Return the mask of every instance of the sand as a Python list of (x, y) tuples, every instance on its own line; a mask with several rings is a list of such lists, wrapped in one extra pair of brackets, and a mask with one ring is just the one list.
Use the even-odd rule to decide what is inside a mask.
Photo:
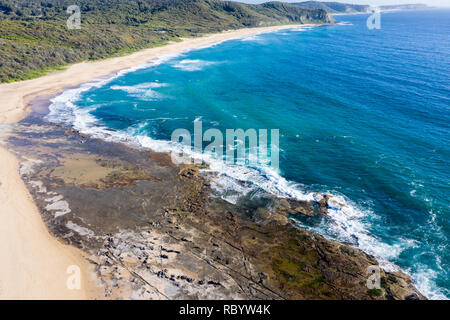
[[(51, 236), (42, 220), (39, 212), (18, 172), (18, 166), (17, 159), (4, 149), (0, 147), (0, 277), (0, 299), (84, 299), (96, 296), (99, 292), (91, 278), (87, 262), (83, 259), (81, 251), (61, 243)], [(71, 274), (67, 273), (68, 266), (77, 265), (81, 271), (81, 285), (80, 290), (70, 290), (66, 284)]]
[[(50, 235), (33, 200), (19, 174), (19, 164), (17, 158), (0, 145), (0, 299), (92, 299), (98, 297), (99, 291), (91, 277), (89, 263), (85, 260), (81, 251), (64, 244)], [(28, 103), (37, 96), (57, 94), (65, 88), (75, 86), (101, 76), (105, 76), (117, 71), (142, 64), (166, 54), (174, 53), (193, 48), (197, 48), (232, 39), (289, 28), (298, 27), (306, 25), (281, 26), (244, 29), (229, 31), (197, 38), (185, 39), (181, 42), (172, 43), (161, 47), (146, 49), (127, 56), (107, 59), (95, 62), (84, 62), (72, 65), (67, 68), (36, 79), (0, 85), (0, 124), (10, 124), (18, 122), (26, 116), (29, 111)], [(82, 276), (81, 290), (69, 290), (66, 284), (68, 279), (67, 268), (72, 265), (80, 266)]]

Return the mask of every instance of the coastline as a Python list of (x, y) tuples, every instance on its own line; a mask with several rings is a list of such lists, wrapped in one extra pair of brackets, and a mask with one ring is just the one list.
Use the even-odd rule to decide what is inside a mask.
[[(20, 298), (25, 299), (91, 299), (97, 297), (96, 287), (89, 279), (88, 265), (81, 251), (71, 246), (63, 244), (51, 235), (41, 217), (38, 209), (19, 174), (19, 163), (17, 158), (4, 147), (0, 145), (0, 218), (1, 233), (0, 240), (0, 257), (9, 263), (0, 265), (0, 299)], [(17, 123), (28, 115), (30, 101), (39, 96), (56, 94), (67, 88), (128, 68), (143, 64), (161, 56), (201, 47), (233, 39), (290, 28), (309, 26), (317, 26), (303, 24), (233, 30), (197, 38), (193, 38), (159, 47), (146, 49), (123, 57), (111, 58), (94, 62), (84, 62), (72, 65), (65, 70), (53, 72), (45, 76), (30, 80), (0, 85), (0, 97), (3, 103), (0, 107), (0, 125)], [(83, 283), (82, 290), (69, 291), (66, 286), (67, 268), (70, 264), (81, 266)], [(21, 270), (21, 274), (17, 275), (17, 270)]]
[[(5, 282), (0, 284), (9, 291), (9, 299), (12, 295), (11, 290), (13, 286), (17, 289), (22, 288), (22, 291), (17, 290), (17, 296), (22, 297), (24, 296), (23, 292), (27, 292), (30, 299), (40, 298), (47, 299), (57, 298), (60, 299), (91, 299), (96, 297), (95, 292), (95, 288), (89, 281), (85, 281), (83, 288), (86, 289), (79, 292), (75, 295), (71, 292), (65, 292), (64, 288), (60, 286), (56, 286), (43, 293), (41, 292), (29, 293), (33, 291), (26, 287), (30, 283), (34, 286), (30, 289), (39, 289), (40, 287), (37, 282), (26, 280), (27, 276), (35, 277), (45, 285), (49, 278), (45, 278), (48, 274), (52, 275), (52, 279), (56, 279), (59, 284), (65, 284), (67, 277), (63, 266), (69, 264), (76, 264), (82, 266), (84, 280), (88, 279), (89, 270), (87, 270), (87, 265), (85, 257), (92, 263), (91, 259), (82, 254), (82, 251), (74, 248), (70, 245), (62, 245), (58, 239), (62, 239), (52, 229), (48, 230), (49, 224), (45, 225), (45, 222), (40, 219), (47, 220), (46, 218), (38, 216), (40, 214), (37, 207), (42, 208), (42, 202), (36, 201), (35, 192), (26, 188), (23, 178), (18, 174), (19, 168), (19, 160), (0, 146), (0, 154), (3, 156), (1, 161), (5, 161), (4, 172), (0, 171), (0, 179), (6, 176), (6, 184), (13, 187), (1, 189), (4, 193), (5, 199), (11, 199), (12, 192), (16, 194), (15, 202), (9, 201), (4, 201), (5, 205), (1, 212), (11, 212), (22, 203), (25, 198), (28, 198), (28, 203), (25, 209), (20, 208), (17, 213), (1, 219), (14, 221), (10, 225), (16, 224), (12, 230), (5, 230), (4, 235), (9, 237), (5, 244), (14, 242), (21, 243), (25, 237), (23, 234), (30, 235), (31, 243), (35, 246), (32, 250), (25, 248), (20, 248), (18, 256), (27, 262), (21, 261), (6, 250), (3, 250), (6, 256), (5, 260), (10, 260), (18, 261), (16, 267), (24, 268), (22, 266), (25, 262), (32, 270), (27, 270), (23, 281), (18, 285), (14, 277), (10, 277), (14, 283)], [(165, 47), (143, 50), (146, 51), (151, 50), (150, 57), (146, 56), (140, 56), (130, 61), (125, 61), (131, 56), (110, 59), (92, 63), (83, 63), (83, 65), (91, 77), (87, 79), (84, 73), (79, 77), (75, 77), (76, 73), (67, 73), (68, 70), (60, 72), (56, 72), (43, 78), (64, 74), (71, 79), (55, 77), (57, 82), (57, 86), (49, 87), (44, 85), (53, 83), (49, 80), (47, 82), (32, 86), (30, 88), (32, 92), (15, 94), (20, 97), (17, 101), (22, 101), (21, 109), (18, 104), (15, 109), (13, 108), (6, 111), (1, 123), (12, 123), (20, 120), (29, 114), (29, 103), (37, 97), (54, 95), (63, 90), (69, 87), (73, 87), (79, 84), (84, 83), (95, 78), (109, 75), (117, 71), (129, 68), (134, 66), (143, 64), (149, 60), (158, 58), (164, 55), (175, 53), (185, 50), (193, 49), (213, 44), (231, 39), (243, 37), (264, 32), (270, 32), (286, 28), (300, 27), (306, 25), (293, 25), (271, 28), (258, 28), (259, 30), (253, 33), (231, 32), (226, 32), (206, 37), (185, 40), (191, 44), (191, 40), (203, 40), (197, 41), (193, 44), (188, 45), (184, 42), (180, 43), (171, 44)], [(58, 257), (57, 263), (52, 263), (53, 266), (49, 269), (47, 267), (38, 268), (32, 263), (27, 263), (33, 260), (32, 252), (38, 252), (36, 245), (40, 248), (46, 248), (46, 255), (50, 257), (48, 260), (51, 261), (52, 257)], [(39, 232), (31, 232), (25, 229), (17, 217), (21, 212), (26, 212), (27, 216), (32, 215), (36, 218), (32, 226), (34, 231), (41, 229)], [(130, 252), (124, 256), (118, 255), (116, 259), (126, 261), (131, 267), (135, 265), (137, 260), (140, 260), (141, 256), (130, 257)], [(361, 254), (358, 258), (361, 269), (368, 263), (378, 263), (371, 258)], [(399, 275), (395, 275), (395, 277), (399, 276), (402, 282), (403, 291), (406, 287), (410, 288), (410, 280)], [(141, 177), (139, 180), (154, 179), (152, 178), (146, 178), (145, 174), (141, 172), (128, 171), (126, 174), (137, 175)], [(164, 286), (160, 287), (156, 286), (156, 298), (167, 297), (163, 294), (159, 294), (164, 291)], [(172, 248), (169, 247), (165, 252), (184, 252), (176, 247)], [(276, 225), (282, 225), (285, 229), (286, 223), (284, 218), (281, 222), (277, 220)], [(52, 246), (46, 246), (45, 237), (53, 241)], [(56, 275), (48, 271), (57, 268), (60, 274)], [(405, 296), (403, 292), (399, 295), (391, 291), (389, 295), (393, 294), (397, 297)], [(92, 159), (83, 159), (86, 163), (90, 161), (89, 165), (93, 165)], [(296, 296), (292, 293), (292, 297), (300, 297), (305, 298), (308, 296)], [(81, 186), (86, 186), (86, 182), (79, 182)], [(36, 254), (39, 260), (44, 254)], [(78, 155), (86, 155), (91, 153), (82, 152)], [(258, 212), (259, 215), (265, 216), (267, 213)], [(110, 62), (103, 68), (101, 63), (105, 63)], [(327, 241), (323, 241), (323, 245), (329, 245)], [(163, 53), (156, 49), (165, 49)], [(0, 87), (0, 97), (2, 92), (3, 87)], [(218, 285), (213, 280), (212, 286)], [(359, 294), (363, 295), (366, 294), (363, 290)], [(97, 70), (91, 65), (96, 64)], [(22, 158), (22, 152), (17, 154)], [(177, 173), (184, 177), (184, 173)], [(304, 236), (311, 236), (308, 232)], [(177, 46), (184, 43), (186, 46)], [(67, 200), (68, 196), (66, 193), (65, 197)], [(32, 79), (25, 82), (32, 82)], [(34, 159), (41, 159), (38, 156)], [(80, 78), (85, 80), (80, 82)], [(24, 159), (20, 159), (22, 164)], [(99, 261), (97, 265), (102, 265)], [(199, 279), (199, 283), (204, 281)], [(167, 49), (173, 47), (173, 50)], [(105, 155), (100, 153), (101, 157)], [(118, 166), (115, 163), (113, 167)], [(7, 233), (14, 233), (15, 235), (9, 234)], [(198, 205), (195, 201), (193, 204)], [(228, 33), (232, 33), (231, 37)], [(20, 192), (16, 192), (21, 188)], [(284, 209), (280, 209), (282, 213)], [(276, 219), (272, 215), (271, 218)], [(155, 53), (156, 50), (160, 53)], [(111, 62), (112, 59), (116, 62)], [(68, 167), (72, 166), (70, 163)], [(32, 199), (31, 194), (34, 195)], [(343, 255), (341, 258), (345, 259)], [(109, 269), (107, 273), (111, 272)], [(224, 280), (216, 282), (219, 283)], [(2, 296), (0, 290), (0, 297)], [(50, 235), (51, 232), (54, 236)], [(75, 75), (72, 77), (69, 75)], [(25, 122), (29, 120), (27, 118)], [(246, 222), (244, 220), (240, 222)], [(181, 239), (185, 239), (183, 236)], [(342, 246), (338, 244), (336, 246)], [(190, 276), (196, 276), (194, 274)], [(167, 211), (164, 216), (166, 216)]]
[(177, 53), (187, 50), (195, 49), (229, 40), (240, 38), (257, 34), (275, 32), (279, 30), (301, 27), (314, 26), (318, 26), (321, 24), (298, 24), (294, 25), (287, 25), (253, 28), (249, 28), (227, 31), (195, 38), (184, 39), (180, 42), (170, 43), (164, 46), (145, 49), (126, 56), (112, 58), (91, 62), (82, 62), (68, 66), (66, 70), (54, 71), (47, 75), (35, 79), (3, 84), (0, 85), (0, 97), (3, 103), (0, 107), (0, 124), (9, 124), (18, 122), (28, 114), (28, 103), (36, 97), (44, 95), (54, 95), (69, 87), (73, 87), (92, 80), (96, 78), (107, 76), (115, 72), (140, 65), (165, 55)]
[(80, 249), (89, 262), (93, 276), (103, 293), (98, 298), (117, 299), (194, 299), (198, 300), (219, 299), (396, 299), (424, 299), (407, 274), (380, 269), (380, 274), (385, 285), (382, 290), (368, 290), (366, 286), (366, 268), (379, 264), (374, 257), (346, 244), (328, 240), (320, 235), (299, 227), (288, 221), (291, 215), (319, 216), (326, 213), (328, 196), (318, 202), (276, 197), (270, 194), (255, 199), (247, 198), (240, 204), (233, 204), (215, 196), (210, 184), (214, 176), (201, 171), (202, 166), (172, 163), (170, 154), (136, 148), (123, 143), (91, 137), (69, 127), (42, 120), (47, 102), (40, 98), (31, 102), (33, 113), (11, 128), (7, 144), (10, 151), (16, 154), (20, 162), (20, 177), (26, 186), (50, 234), (60, 241)]

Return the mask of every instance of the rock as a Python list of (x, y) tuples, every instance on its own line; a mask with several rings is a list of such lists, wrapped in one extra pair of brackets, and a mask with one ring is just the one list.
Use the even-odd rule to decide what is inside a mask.
[(412, 281), (409, 276), (401, 272), (386, 272), (386, 279), (385, 288), (388, 299), (399, 300), (422, 300), (426, 299), (414, 286)]
[(137, 257), (132, 254), (128, 252), (126, 252), (120, 256), (120, 260), (123, 261), (121, 262), (128, 266), (135, 266), (141, 263)]
[(269, 222), (271, 222), (282, 225), (287, 225), (289, 222), (288, 218), (285, 216), (277, 214), (273, 214), (268, 218)]
[(325, 195), (322, 195), (322, 199), (318, 201), (318, 202), (320, 206), (320, 212), (323, 214), (327, 214), (328, 212), (328, 203), (329, 199), (333, 196), (327, 194), (323, 194)]
[(259, 222), (267, 220), (271, 215), (269, 211), (266, 209), (261, 207), (257, 209), (254, 214), (253, 217), (256, 222)]
[(279, 214), (286, 216), (296, 214), (302, 214), (310, 216), (312, 216), (315, 214), (309, 203), (305, 201), (300, 201), (293, 199), (288, 198), (284, 198), (279, 200), (275, 200), (275, 202), (274, 211), (278, 213)]
[(289, 201), (287, 199), (283, 198), (279, 200), (279, 205), (284, 208), (286, 209), (290, 209), (291, 206), (290, 205)]
[(301, 201), (294, 199), (290, 198), (276, 199), (275, 201), (274, 210), (279, 214), (286, 216), (290, 215), (299, 214), (310, 216), (314, 216), (320, 214), (328, 214), (328, 201), (333, 196), (326, 194), (315, 194), (316, 198), (321, 198), (317, 201)]
[[(58, 138), (66, 134), (57, 126), (54, 134), (34, 136), (17, 131), (18, 150), (43, 160), (42, 167), (27, 178), (31, 181), (43, 181), (43, 186), (50, 192), (58, 191), (69, 204), (72, 211), (57, 219), (43, 210), (48, 203), (44, 194), (29, 186), (36, 203), (44, 214), (44, 221), (55, 236), (69, 243), (82, 243), (81, 248), (93, 264), (104, 290), (104, 297), (116, 299), (138, 298), (169, 299), (423, 299), (408, 276), (400, 272), (392, 273), (381, 271), (382, 288), (369, 291), (366, 285), (368, 266), (379, 265), (374, 257), (347, 245), (328, 240), (321, 236), (295, 226), (289, 222), (289, 215), (299, 214), (311, 216), (326, 214), (331, 195), (316, 195), (317, 201), (300, 201), (288, 198), (280, 199), (273, 195), (258, 199), (249, 198), (235, 205), (211, 196), (208, 180), (195, 165), (178, 166), (170, 162), (170, 156), (85, 137), (87, 142), (81, 145), (69, 134), (66, 139)], [(115, 182), (114, 187), (95, 189), (72, 184), (55, 176), (53, 169), (60, 167), (60, 160), (76, 158), (81, 154), (89, 154), (97, 165), (85, 171), (96, 176), (99, 168), (108, 169), (110, 180)], [(65, 225), (69, 218), (96, 233), (89, 236), (70, 232)], [(56, 135), (58, 142), (51, 141)]]
[(186, 178), (197, 177), (199, 172), (199, 170), (197, 167), (193, 166), (185, 166), (181, 168), (178, 174), (179, 174), (179, 176)]

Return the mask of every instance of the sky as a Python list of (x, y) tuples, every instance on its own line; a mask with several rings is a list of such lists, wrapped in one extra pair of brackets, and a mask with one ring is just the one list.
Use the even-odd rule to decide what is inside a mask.
[[(375, 6), (378, 5), (406, 4), (417, 3), (422, 3), (431, 6), (450, 7), (450, 0), (329, 0), (323, 1), (338, 2), (356, 4), (367, 4)], [(235, 1), (249, 3), (260, 3), (270, 1), (268, 0), (233, 0)], [(289, 2), (302, 2), (308, 0), (278, 0), (276, 1)]]

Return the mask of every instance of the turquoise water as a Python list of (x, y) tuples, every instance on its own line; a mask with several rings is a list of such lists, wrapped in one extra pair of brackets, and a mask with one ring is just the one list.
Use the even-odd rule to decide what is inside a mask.
[[(193, 121), (201, 119), (204, 129), (263, 128), (280, 130), (280, 171), (276, 173), (260, 168), (224, 167), (217, 162), (211, 167), (221, 172), (214, 186), (228, 201), (236, 201), (236, 195), (260, 189), (301, 198), (310, 197), (312, 192), (327, 192), (337, 195), (336, 209), (330, 210), (328, 218), (297, 218), (296, 223), (334, 239), (348, 242), (378, 257), (387, 269), (401, 268), (410, 274), (422, 292), (430, 298), (450, 298), (450, 287), (448, 238), (450, 234), (449, 208), (450, 154), (450, 10), (385, 13), (381, 15), (381, 30), (366, 29), (366, 15), (339, 16), (340, 25), (294, 29), (229, 41), (209, 47), (154, 61), (145, 66), (69, 90), (53, 100), (49, 120), (69, 124), (84, 132), (107, 139), (119, 140), (159, 150), (167, 150), (175, 146), (166, 143), (174, 129), (183, 128), (193, 131)], [(235, 183), (241, 179), (245, 184)]]

